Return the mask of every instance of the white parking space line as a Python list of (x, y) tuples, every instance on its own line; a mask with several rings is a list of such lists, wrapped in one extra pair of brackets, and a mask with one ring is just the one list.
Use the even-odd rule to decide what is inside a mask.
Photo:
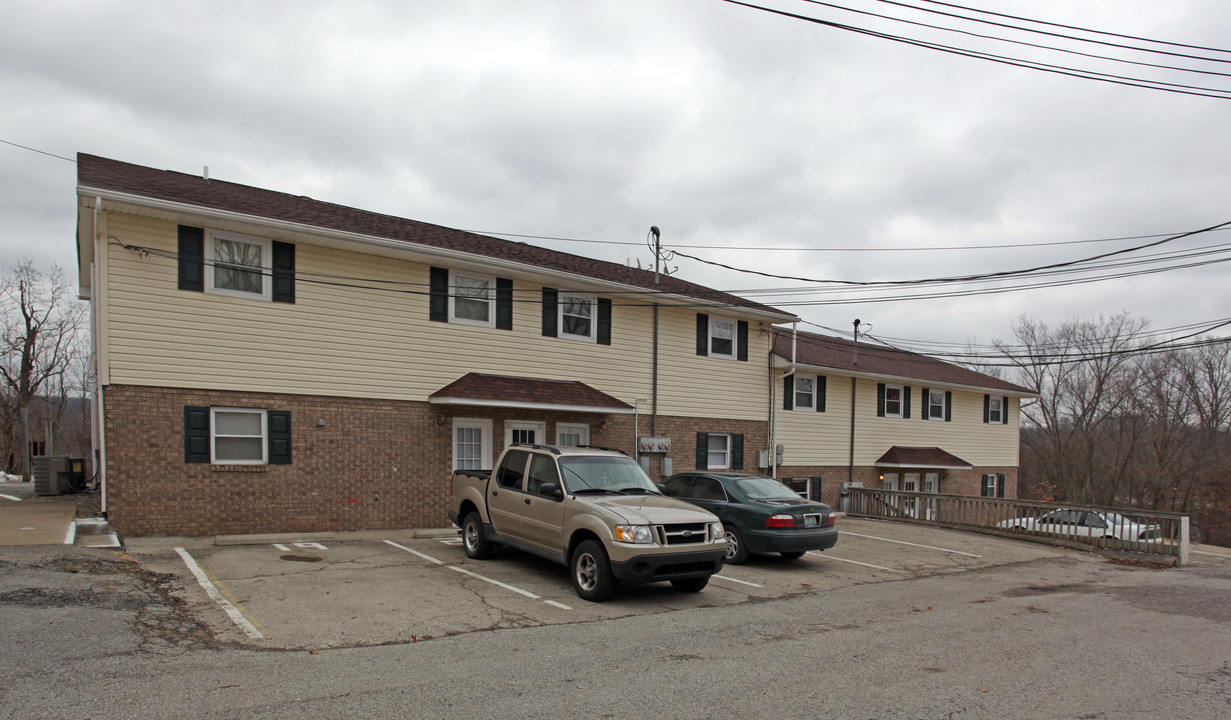
[(546, 604), (565, 610), (573, 610), (571, 606), (551, 600), (547, 600), (533, 593), (462, 568), (447, 564), (443, 561), (422, 553), (390, 540), (383, 540), (388, 544), (436, 564), (503, 588), (532, 599), (541, 600)]
[(450, 565), (448, 568), (453, 570), (517, 593), (529, 598), (539, 600), (541, 597), (530, 592), (507, 584), (484, 576), (459, 567)]
[(176, 547), (176, 551), (182, 558), (189, 569), (210, 598), (216, 602), (226, 613), (234, 623), (252, 639), (269, 639), (268, 635), (261, 630), (234, 604), (229, 601), (218, 587), (211, 579), (208, 574), (184, 548)]
[(1195, 550), (1190, 550), (1190, 553), (1193, 554), (1201, 555), (1226, 559), (1231, 559), (1231, 554), (1212, 553), (1210, 552)]
[(723, 580), (726, 581), (759, 588), (763, 587), (762, 585), (718, 574), (711, 575), (711, 579)]
[(390, 540), (385, 540), (386, 543), (438, 565), (445, 565), (443, 561), (422, 553)]
[(867, 535), (845, 531), (840, 531), (842, 534), (871, 539), (875, 539), (904, 545), (962, 555), (976, 558), (980, 558), (983, 556), (975, 554), (944, 548), (924, 545), (881, 537)]
[(829, 559), (881, 570), (892, 572), (903, 572), (903, 571), (867, 563), (840, 558), (835, 556), (828, 552), (822, 553), (818, 551), (809, 551), (809, 554), (815, 554)]
[(283, 552), (289, 552), (290, 550), (287, 546), (280, 544), (275, 543), (273, 546), (279, 550)]
[(21, 502), (21, 498), (9, 495), (4, 494), (0, 494), (0, 498), (2, 498), (13, 501), (17, 502)]

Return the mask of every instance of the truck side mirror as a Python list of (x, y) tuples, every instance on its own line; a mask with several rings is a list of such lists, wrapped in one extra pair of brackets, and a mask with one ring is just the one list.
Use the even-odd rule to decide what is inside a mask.
[(563, 498), (563, 493), (560, 487), (557, 483), (543, 483), (539, 488), (539, 494), (556, 500), (559, 500)]

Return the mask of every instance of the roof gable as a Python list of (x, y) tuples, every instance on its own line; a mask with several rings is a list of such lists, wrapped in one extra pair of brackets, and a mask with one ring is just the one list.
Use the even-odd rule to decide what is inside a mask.
[(77, 154), (79, 188), (117, 191), (129, 195), (249, 216), (459, 252), (494, 261), (505, 261), (660, 293), (699, 300), (701, 305), (719, 304), (760, 314), (776, 315), (775, 323), (796, 319), (788, 312), (664, 274), (655, 284), (654, 272), (516, 242), (343, 206), (299, 196), (177, 172), (155, 169), (81, 153)]

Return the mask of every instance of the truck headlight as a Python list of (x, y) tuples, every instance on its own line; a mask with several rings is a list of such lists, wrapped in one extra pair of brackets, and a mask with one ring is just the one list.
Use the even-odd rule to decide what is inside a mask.
[(725, 536), (724, 528), (721, 522), (711, 524), (712, 528), (713, 536), (714, 540), (722, 540)]
[(653, 542), (653, 534), (649, 526), (643, 525), (619, 525), (615, 527), (615, 539), (620, 542), (643, 544), (649, 544)]

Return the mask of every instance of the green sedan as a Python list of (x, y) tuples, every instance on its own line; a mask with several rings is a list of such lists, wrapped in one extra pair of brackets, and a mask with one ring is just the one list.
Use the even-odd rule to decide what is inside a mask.
[(672, 475), (661, 486), (665, 494), (697, 505), (715, 514), (722, 522), (728, 543), (726, 562), (732, 564), (744, 563), (750, 552), (765, 553), (778, 553), (789, 559), (799, 558), (808, 550), (824, 550), (832, 547), (838, 542), (833, 509), (825, 504), (806, 500), (773, 478), (736, 472), (716, 472), (698, 471)]

